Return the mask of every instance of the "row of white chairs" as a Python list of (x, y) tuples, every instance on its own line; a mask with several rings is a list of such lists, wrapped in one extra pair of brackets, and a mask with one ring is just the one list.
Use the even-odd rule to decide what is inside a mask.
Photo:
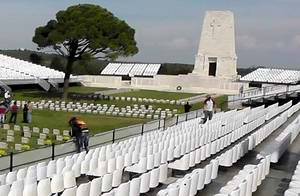
[[(257, 145), (264, 139), (269, 136), (271, 132), (278, 128), (278, 124), (281, 124), (285, 122), (281, 116), (270, 122), (265, 126), (270, 130), (265, 132), (265, 129), (260, 128), (247, 138), (237, 144), (232, 148), (228, 150), (216, 159), (220, 165), (225, 166), (230, 166), (248, 152), (248, 150), (251, 150)], [(198, 177), (193, 176), (200, 172), (196, 168), (191, 174), (187, 174), (185, 177), (174, 184), (169, 185), (166, 190), (162, 190), (156, 195), (161, 196), (165, 196), (170, 195), (174, 196), (183, 195), (181, 196), (196, 195), (197, 191), (203, 188), (197, 189)], [(191, 160), (199, 160), (195, 162), (198, 164), (201, 160), (201, 155), (197, 156), (201, 151), (197, 153), (195, 152), (196, 155), (193, 156), (193, 152), (188, 155), (190, 156), (185, 156), (185, 160), (178, 164), (178, 166), (182, 166), (186, 171), (190, 167), (194, 167), (195, 164), (191, 164)], [(252, 126), (254, 125), (257, 127), (261, 125), (265, 122), (265, 116), (263, 116), (255, 122), (252, 122)], [(238, 139), (250, 132), (241, 131), (244, 129), (240, 129), (237, 133), (239, 133), (235, 139)], [(288, 111), (283, 114), (283, 116), (287, 116)], [(172, 168), (172, 163), (170, 163), (168, 167)], [(268, 156), (268, 161), (269, 159), (268, 165), (270, 162), (270, 156)], [(214, 171), (210, 173), (218, 173)], [(206, 152), (201, 153), (206, 155)], [(228, 160), (231, 162), (228, 165)], [(210, 184), (210, 181), (206, 182)], [(184, 182), (181, 185), (180, 182)], [(203, 185), (200, 187), (204, 187), (204, 183)], [(225, 159), (225, 164), (223, 162)], [(179, 167), (175, 169), (180, 169)], [(251, 140), (251, 142), (248, 141)], [(203, 179), (203, 173), (202, 176)]]
[(56, 70), (39, 65), (28, 62), (4, 55), (0, 54), (0, 63), (2, 67), (5, 67), (18, 72), (25, 75), (31, 75), (31, 76), (43, 79), (54, 78), (64, 78), (64, 73)]
[[(31, 167), (28, 171), (40, 173), (44, 172), (37, 172), (43, 170), (47, 172), (47, 177), (51, 178), (56, 174), (64, 171), (71, 170), (75, 171), (76, 177), (82, 174), (86, 174), (99, 176), (104, 175), (109, 172), (113, 172), (112, 166), (117, 165), (118, 169), (122, 169), (119, 162), (123, 163), (123, 157), (127, 164), (124, 163), (123, 167), (129, 166), (139, 161), (139, 150), (134, 151), (135, 148), (131, 148), (132, 153), (127, 153), (126, 150), (129, 150), (129, 146), (126, 144), (131, 144), (132, 147), (138, 147), (135, 149), (140, 149), (140, 145), (136, 146), (138, 142), (142, 143), (146, 143), (149, 138), (145, 137), (144, 142), (142, 142), (141, 138), (134, 138), (126, 142), (120, 142), (120, 149), (122, 149), (122, 152), (112, 153), (112, 145), (108, 145), (107, 148), (105, 147), (98, 148), (89, 152), (87, 157), (85, 153), (77, 154), (65, 158), (61, 158), (57, 160), (51, 161), (45, 167), (43, 164), (39, 164), (35, 167)], [(18, 174), (15, 171), (7, 174), (7, 180), (2, 181), (1, 184), (5, 184), (6, 183), (11, 184), (16, 177), (10, 177)], [(108, 161), (103, 164), (103, 162), (100, 162), (103, 167), (100, 168), (96, 166), (98, 158), (102, 161)], [(153, 132), (151, 136), (159, 135), (158, 132)], [(17, 171), (21, 173), (25, 172), (25, 169)], [(124, 157), (120, 156), (119, 157), (120, 153), (124, 153)], [(115, 159), (110, 155), (116, 155)], [(167, 131), (163, 134), (165, 134), (169, 131)], [(168, 146), (167, 142), (165, 146)], [(168, 160), (171, 160), (170, 156)], [(165, 161), (161, 162), (165, 164)], [(6, 177), (3, 174), (2, 177)], [(105, 166), (107, 164), (107, 169)], [(163, 138), (160, 140), (164, 140)], [(176, 144), (170, 145), (172, 146)], [(94, 155), (94, 159), (92, 159)]]
[[(34, 169), (34, 165), (29, 171), (32, 173), (46, 173), (46, 177), (51, 178), (60, 173), (72, 171), (74, 172), (75, 177), (79, 177), (81, 174), (85, 174), (95, 176), (104, 176), (107, 174), (112, 174), (117, 170), (130, 166), (130, 164), (138, 163), (142, 157), (147, 157), (163, 151), (164, 146), (170, 146), (174, 148), (176, 142), (180, 143), (187, 140), (187, 135), (189, 133), (188, 138), (194, 138), (195, 135), (191, 134), (191, 132), (200, 134), (195, 138), (199, 138), (201, 137), (204, 145), (231, 131), (234, 126), (225, 126), (217, 122), (214, 122), (222, 128), (217, 131), (208, 132), (209, 128), (204, 130), (203, 127), (213, 127), (214, 123), (211, 121), (199, 128), (199, 119), (195, 119), (171, 128), (163, 132), (159, 131), (154, 132), (138, 137), (123, 141), (117, 144), (110, 145), (91, 150), (88, 154), (83, 153), (58, 159), (59, 160), (49, 162), (47, 166), (41, 164)], [(11, 184), (18, 178), (12, 178), (13, 174), (17, 175), (17, 173), (12, 172), (2, 176), (1, 184)], [(238, 124), (242, 124), (231, 118), (227, 123), (227, 125)], [(171, 161), (175, 159), (173, 151), (167, 157), (167, 161)], [(243, 111), (238, 111), (236, 116), (233, 115), (236, 120)], [(159, 165), (158, 161), (157, 164), (147, 168), (148, 169), (153, 169)], [(127, 154), (128, 166), (125, 164), (126, 156)], [(189, 153), (192, 149), (186, 148), (188, 150), (184, 153)], [(36, 180), (38, 181), (43, 178), (37, 176)], [(160, 164), (165, 164), (167, 163), (161, 160)], [(197, 145), (201, 144), (201, 140), (198, 140)], [(227, 130), (223, 127), (228, 127), (232, 129)], [(159, 149), (159, 140), (161, 145), (161, 149)], [(117, 158), (124, 156), (124, 164), (123, 164), (123, 158)], [(173, 138), (174, 139), (165, 140), (167, 138)], [(153, 144), (158, 144), (155, 148)], [(242, 121), (244, 116), (239, 119)], [(180, 136), (182, 137), (172, 137), (174, 136)], [(186, 133), (185, 136), (181, 133)], [(102, 165), (108, 165), (106, 166), (102, 167)], [(140, 151), (137, 149), (143, 149)], [(22, 173), (20, 170), (18, 172)]]
[(107, 174), (100, 178), (96, 178), (89, 182), (81, 185), (77, 188), (75, 175), (73, 171), (68, 171), (62, 174), (64, 175), (58, 174), (54, 175), (51, 179), (49, 178), (44, 178), (37, 182), (29, 178), (27, 179), (14, 181), (11, 186), (8, 184), (0, 186), (0, 190), (1, 196), (11, 196), (15, 195), (32, 196), (49, 196), (49, 195), (62, 193), (62, 195), (69, 196), (81, 196), (83, 195), (98, 196), (102, 194), (105, 195), (110, 195), (109, 191), (110, 192), (114, 192), (116, 196), (123, 196), (127, 190), (129, 196), (137, 196), (141, 193), (148, 192), (150, 188), (155, 188), (161, 183), (165, 182), (167, 178), (167, 164), (165, 164), (148, 172), (143, 174), (139, 177), (135, 178), (128, 182), (122, 183), (122, 170), (118, 170), (111, 174)]
[(298, 161), (298, 163), (294, 171), (293, 175), (291, 179), (291, 183), (290, 181), (288, 189), (284, 192), (284, 196), (296, 196), (300, 194), (300, 161)]
[(300, 71), (293, 70), (275, 69), (260, 68), (256, 70), (245, 76), (240, 79), (243, 81), (253, 81), (262, 82), (279, 83), (283, 83), (287, 84), (292, 83), (298, 83), (296, 82), (300, 81)]
[[(165, 196), (169, 195), (176, 196), (183, 196), (196, 195), (197, 191), (203, 189), (205, 184), (210, 184), (211, 180), (217, 177), (217, 165), (228, 167), (232, 166), (232, 163), (234, 163), (246, 154), (249, 150), (251, 150), (262, 141), (254, 141), (256, 137), (253, 136), (260, 132), (265, 129), (259, 129), (245, 139), (241, 141), (230, 149), (223, 153), (215, 159), (210, 162), (212, 163), (206, 166), (202, 169), (196, 169), (192, 171), (192, 173), (186, 175), (185, 177), (170, 185), (165, 189), (160, 191), (157, 195), (160, 196)], [(178, 167), (174, 169), (184, 170), (187, 170), (191, 167), (193, 167), (201, 162), (201, 159), (204, 160), (207, 152), (204, 147), (201, 154), (201, 150), (192, 152), (187, 156), (177, 163)], [(236, 141), (261, 125), (265, 122), (265, 116), (263, 116), (249, 124), (245, 125), (238, 130), (235, 130), (236, 132), (232, 138), (232, 142)], [(206, 175), (205, 174), (205, 170), (210, 167), (211, 164), (215, 165), (214, 169), (209, 169), (209, 175), (212, 175), (211, 179)], [(171, 162), (169, 168), (174, 168)], [(203, 179), (207, 179), (204, 184)], [(265, 137), (269, 136), (267, 132)], [(209, 152), (207, 156), (211, 155)], [(278, 121), (275, 118), (274, 121)], [(228, 143), (230, 145), (230, 139)], [(253, 147), (252, 143), (255, 143)], [(204, 156), (202, 157), (202, 153)], [(194, 162), (190, 160), (196, 161)], [(271, 122), (267, 123), (270, 124)], [(271, 124), (277, 124), (276, 123)], [(251, 140), (251, 142), (248, 141)], [(217, 150), (218, 153), (218, 147)], [(207, 149), (211, 148), (206, 148)]]
[(227, 183), (227, 184), (220, 189), (219, 194), (215, 194), (215, 196), (220, 195), (244, 196), (251, 196), (253, 192), (255, 192), (256, 191), (258, 186), (260, 186), (262, 182), (269, 173), (270, 169), (270, 155), (269, 155), (264, 158), (260, 160), (258, 164), (253, 164), (245, 165), (243, 169), (239, 171), (239, 173), (233, 177), (233, 179), (228, 182)]
[(101, 75), (118, 75), (141, 76), (152, 76), (157, 75), (158, 72), (161, 66), (161, 64), (151, 64), (131, 63), (110, 63), (101, 71)]
[(267, 152), (270, 153), (271, 153), (272, 156), (271, 161), (276, 164), (284, 152), (288, 149), (289, 145), (293, 143), (293, 142), (299, 134), (300, 130), (300, 113), (284, 130), (280, 133), (270, 145), (272, 146), (271, 151)]
[(3, 80), (10, 80), (27, 79), (36, 79), (33, 76), (27, 75), (14, 70), (9, 69), (5, 67), (1, 67), (1, 63), (0, 66), (0, 79)]
[[(158, 192), (157, 196), (170, 196), (168, 195), (177, 196), (191, 196), (196, 195), (198, 191), (203, 189), (205, 185), (209, 184), (212, 180), (217, 178), (219, 164), (221, 166), (229, 166), (223, 163), (225, 156), (229, 156), (227, 152), (232, 152), (232, 149), (238, 149), (235, 151), (236, 156), (236, 160), (240, 159), (243, 156), (248, 152), (248, 144), (247, 139), (241, 141), (232, 148), (227, 150), (227, 151), (216, 158), (212, 160), (203, 168), (199, 169), (195, 169), (190, 173), (186, 175), (182, 178), (173, 183), (166, 188)], [(236, 140), (240, 138), (238, 137)]]
[(121, 65), (121, 63), (110, 63), (102, 70), (101, 74), (104, 75), (113, 75), (118, 69)]
[(201, 168), (194, 169), (191, 173), (186, 174), (184, 177), (179, 179), (175, 182), (167, 186), (167, 188), (159, 191), (156, 196), (192, 196), (196, 195), (198, 191), (203, 189), (205, 185), (210, 184), (212, 180), (216, 179), (218, 174), (218, 171), (219, 163), (218, 159), (213, 159), (205, 167)]
[[(278, 114), (279, 113), (281, 113), (286, 110), (292, 106), (292, 101), (288, 101), (290, 102), (283, 104), (283, 105), (278, 107), (278, 105), (279, 104), (273, 104), (269, 111), (268, 112), (268, 116), (267, 114), (266, 120), (268, 120), (272, 118)], [(277, 107), (275, 107), (276, 105)]]

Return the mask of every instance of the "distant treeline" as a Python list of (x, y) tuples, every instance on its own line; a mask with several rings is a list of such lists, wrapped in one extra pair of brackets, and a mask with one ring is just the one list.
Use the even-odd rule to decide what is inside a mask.
[[(35, 51), (27, 50), (0, 50), (0, 53), (6, 55), (37, 64), (52, 68), (57, 70), (64, 71), (66, 63), (66, 59), (60, 55), (44, 53)], [(76, 75), (99, 75), (102, 70), (106, 67), (109, 62), (107, 61), (96, 60), (92, 60), (88, 62), (84, 61), (79, 61), (74, 65), (73, 72)], [(162, 67), (159, 71), (159, 74), (172, 75), (185, 74), (192, 73), (193, 69), (194, 69), (194, 65), (190, 64), (170, 63), (162, 63)], [(243, 76), (257, 69), (257, 67), (251, 67), (247, 68), (238, 68), (238, 74)]]

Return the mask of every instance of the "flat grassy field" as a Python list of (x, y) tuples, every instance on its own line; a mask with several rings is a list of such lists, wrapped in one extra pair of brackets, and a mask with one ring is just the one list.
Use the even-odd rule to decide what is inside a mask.
[[(47, 92), (37, 89), (24, 89), (20, 90), (14, 90), (12, 94), (14, 100), (28, 100), (36, 102), (43, 100), (61, 100), (62, 93), (56, 92)], [(158, 91), (142, 90), (134, 91), (126, 93), (115, 94), (112, 96), (126, 96), (146, 98), (167, 99), (174, 100), (191, 97), (191, 96), (195, 96), (198, 94), (184, 93), (164, 92)], [(79, 100), (75, 100), (70, 98), (66, 100), (66, 101), (94, 103), (97, 104), (102, 104), (115, 105), (119, 107), (133, 106), (136, 102), (121, 101), (101, 100), (87, 100), (83, 99)], [(78, 86), (73, 86), (75, 87), (70, 87), (69, 92), (78, 93), (90, 93), (103, 90), (109, 90), (105, 88), (98, 88)], [(183, 106), (174, 105), (168, 104), (161, 104), (153, 103), (147, 105), (151, 105), (155, 108), (161, 108), (176, 109), (180, 112), (183, 112)], [(146, 103), (137, 103), (140, 105)], [(196, 110), (200, 107), (195, 107)]]
[[(186, 93), (162, 92), (160, 91), (142, 90), (135, 91), (124, 93), (115, 94), (112, 96), (125, 96), (146, 98), (167, 99), (181, 99), (190, 97), (202, 94), (200, 93), (198, 94)], [(24, 89), (18, 90), (13, 91), (12, 96), (13, 94), (13, 99), (18, 100), (22, 100), (41, 101), (42, 99), (47, 100), (61, 100), (61, 93), (55, 92), (47, 92), (37, 89)], [(98, 104), (102, 104), (115, 105), (119, 107), (133, 106), (136, 102), (121, 101), (101, 100), (87, 100), (83, 99), (79, 100), (75, 100), (70, 98), (65, 101), (84, 102)], [(86, 93), (90, 93), (103, 90), (108, 90), (104, 88), (95, 88), (91, 87), (75, 86), (70, 88), (69, 92)], [(166, 108), (173, 109), (177, 109), (180, 114), (184, 111), (183, 106), (174, 105), (168, 104), (157, 103), (147, 104), (152, 105), (155, 109), (160, 108), (164, 109)], [(217, 106), (223, 109), (226, 109), (226, 104), (227, 96), (220, 96), (216, 98)], [(193, 105), (192, 110), (199, 109), (203, 107), (203, 103), (198, 103)], [(138, 103), (140, 105), (143, 104), (145, 105), (147, 103)]]
[(136, 90), (138, 91), (134, 91), (122, 93), (113, 94), (113, 96), (117, 96), (122, 97), (120, 96), (127, 97), (132, 97), (143, 98), (162, 99), (176, 100), (181, 99), (187, 98), (199, 95), (202, 93), (196, 94), (190, 93), (172, 92), (166, 92), (150, 90)]
[[(58, 112), (47, 110), (33, 110), (33, 120), (31, 124), (26, 123), (22, 123), (23, 117), (21, 111), (19, 112), (16, 125), (29, 126), (32, 130), (32, 127), (38, 127), (41, 131), (43, 127), (44, 128), (49, 128), (50, 130), (55, 129), (59, 129), (63, 134), (63, 130), (71, 130), (68, 124), (68, 120), (73, 116), (79, 117), (86, 122), (91, 134), (92, 135), (111, 130), (136, 124), (146, 123), (150, 120), (148, 119), (129, 118), (123, 117), (115, 117), (98, 115), (77, 113), (62, 112)], [(32, 136), (30, 139), (29, 144), (31, 149), (38, 148), (37, 142), (38, 134), (32, 132)], [(15, 142), (9, 144), (9, 148), (14, 148), (14, 143), (21, 143), (21, 132), (15, 131)], [(0, 128), (0, 142), (6, 142), (6, 130)], [(54, 140), (53, 134), (49, 134), (47, 139)], [(11, 129), (13, 129), (13, 124), (11, 124)], [(9, 119), (10, 115), (9, 113), (7, 117)], [(56, 143), (62, 143), (57, 141), (56, 141)]]
[[(23, 118), (21, 110), (18, 114), (17, 122), (16, 124), (24, 126), (24, 125), (32, 127), (47, 128), (52, 129), (69, 130), (70, 128), (68, 124), (68, 120), (73, 116), (79, 117), (87, 123), (88, 127), (92, 134), (96, 134), (102, 132), (111, 130), (117, 128), (124, 127), (135, 124), (144, 123), (150, 120), (145, 119), (131, 118), (122, 117), (118, 117), (106, 116), (95, 114), (78, 113), (74, 113), (59, 111), (61, 112), (46, 110), (34, 110), (32, 114), (33, 118), (33, 122), (29, 124), (25, 123), (22, 123)], [(10, 117), (10, 114), (7, 116)]]

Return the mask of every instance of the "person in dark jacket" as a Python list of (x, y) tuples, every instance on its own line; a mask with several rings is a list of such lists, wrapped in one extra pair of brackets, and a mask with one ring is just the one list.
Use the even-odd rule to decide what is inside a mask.
[(81, 139), (81, 132), (80, 128), (77, 123), (77, 117), (72, 117), (69, 121), (69, 125), (71, 126), (71, 130), (70, 134), (72, 138), (73, 136), (75, 140), (74, 140), (76, 148), (77, 153), (80, 153), (81, 151), (82, 144)]
[(71, 136), (75, 138), (75, 143), (78, 154), (79, 153), (81, 152), (83, 148), (88, 152), (89, 148), (88, 149), (89, 143), (89, 131), (86, 125), (86, 123), (77, 117), (73, 117), (69, 120), (69, 124), (71, 127)]
[(192, 107), (189, 103), (188, 101), (184, 106), (184, 112), (186, 113), (190, 112), (190, 110)]
[(15, 124), (16, 123), (18, 110), (17, 102), (15, 101), (11, 107), (11, 116), (9, 122), (10, 123), (14, 123)]
[(28, 105), (29, 104), (25, 103), (23, 109), (23, 123), (28, 123)]

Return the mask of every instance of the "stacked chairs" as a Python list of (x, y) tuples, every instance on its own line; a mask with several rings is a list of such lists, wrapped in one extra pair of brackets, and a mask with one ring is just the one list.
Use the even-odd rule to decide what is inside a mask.
[[(25, 61), (14, 58), (0, 54), (0, 63), (2, 67), (9, 69), (24, 75), (24, 79), (29, 79), (28, 76), (36, 78), (47, 79), (63, 79), (64, 77), (64, 73), (47, 67), (35, 64)], [(70, 77), (73, 78), (73, 76)]]
[(233, 177), (233, 179), (228, 182), (227, 183), (227, 184), (220, 189), (219, 194), (216, 194), (216, 196), (220, 194), (221, 195), (251, 196), (253, 192), (257, 191), (257, 187), (261, 185), (261, 183), (269, 173), (270, 167), (270, 162), (271, 156), (269, 155), (260, 160), (258, 164), (245, 165), (243, 169), (239, 171), (239, 173)]
[(158, 72), (161, 66), (161, 64), (149, 64), (144, 71), (143, 76), (152, 76), (157, 75)]
[(296, 196), (300, 194), (300, 180), (299, 176), (300, 172), (300, 162), (299, 160), (293, 175), (291, 179), (291, 181), (287, 190), (285, 191), (284, 196)]
[(135, 64), (131, 70), (129, 74), (129, 76), (139, 76), (143, 75), (144, 70), (145, 70), (148, 65), (146, 64)]
[(102, 70), (101, 75), (114, 75), (114, 74), (118, 69), (121, 65), (120, 63), (110, 63)]
[(297, 83), (300, 79), (300, 71), (292, 70), (276, 69), (260, 68), (243, 77), (239, 80), (246, 81), (266, 82), (282, 84)]
[(110, 75), (129, 76), (152, 76), (157, 75), (159, 70), (161, 66), (161, 64), (150, 64), (130, 63), (110, 63), (101, 71), (101, 75)]

